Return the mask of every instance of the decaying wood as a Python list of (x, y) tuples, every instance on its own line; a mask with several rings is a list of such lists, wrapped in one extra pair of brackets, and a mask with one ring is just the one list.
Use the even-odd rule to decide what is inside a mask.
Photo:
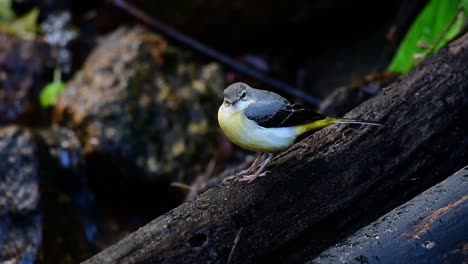
[(465, 168), (406, 203), (393, 210), (354, 234), (343, 242), (324, 251), (316, 258), (308, 263), (326, 264), (324, 263), (365, 263), (461, 263), (468, 258), (468, 167)]
[(367, 119), (384, 123), (384, 127), (373, 127), (342, 125), (334, 125), (317, 132), (277, 156), (269, 168), (273, 174), (258, 179), (249, 185), (244, 182), (230, 181), (213, 188), (156, 219), (90, 259), (85, 263), (226, 263), (238, 230), (243, 229), (232, 257), (232, 263), (286, 262), (291, 263), (303, 261), (326, 248), (350, 232), (364, 226), (386, 212), (443, 179), (466, 164), (468, 147), (468, 35), (464, 35), (451, 46), (424, 62), (410, 73), (388, 87), (378, 96), (364, 103), (349, 113), (347, 117)]

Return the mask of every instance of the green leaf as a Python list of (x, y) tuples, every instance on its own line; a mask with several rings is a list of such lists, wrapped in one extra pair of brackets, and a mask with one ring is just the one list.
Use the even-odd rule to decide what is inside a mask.
[[(13, 34), (24, 39), (31, 39), (35, 37), (39, 27), (37, 23), (38, 18), (39, 14), (39, 8), (34, 8), (22, 17), (18, 18), (13, 18), (13, 20), (4, 20), (6, 21), (0, 19), (0, 30), (8, 33)], [(6, 0), (0, 0), (1, 2)]]
[[(455, 36), (459, 33), (467, 16), (468, 0), (431, 0), (425, 7), (415, 20), (398, 49), (393, 59), (388, 68), (389, 71), (396, 72), (405, 73), (409, 71), (421, 61), (416, 58), (424, 59), (430, 52), (436, 52)], [(456, 17), (461, 3), (465, 8), (462, 15)]]
[(56, 69), (54, 72), (54, 78), (53, 82), (46, 85), (41, 92), (40, 97), (40, 105), (45, 108), (48, 107), (55, 105), (56, 102), (58, 97), (65, 89), (66, 85), (61, 79), (61, 75), (60, 70)]
[(0, 21), (6, 21), (4, 22), (12, 21), (15, 17), (15, 15), (13, 9), (12, 10), (11, 0), (0, 0)]

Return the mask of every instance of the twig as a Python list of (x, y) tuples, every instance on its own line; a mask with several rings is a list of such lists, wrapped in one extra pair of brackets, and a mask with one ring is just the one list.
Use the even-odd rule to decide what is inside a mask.
[(169, 185), (172, 187), (176, 187), (181, 189), (190, 191), (191, 189), (192, 188), (188, 185), (180, 182), (174, 182)]
[(168, 25), (149, 16), (145, 13), (124, 0), (114, 0), (110, 2), (115, 6), (127, 13), (136, 18), (141, 22), (160, 32), (170, 38), (184, 45), (188, 46), (194, 50), (229, 67), (238, 72), (256, 80), (273, 88), (296, 98), (301, 99), (310, 104), (316, 106), (320, 105), (320, 99), (313, 97), (298, 89), (281, 81), (274, 79), (259, 71), (240, 63), (226, 55), (184, 34), (177, 31)]
[(195, 179), (191, 185), (189, 191), (184, 200), (184, 202), (188, 201), (196, 196), (206, 188), (207, 182), (209, 178), (213, 176), (215, 169), (216, 165), (216, 161), (215, 159), (211, 159), (208, 164), (205, 171), (199, 174)]
[(243, 227), (241, 227), (237, 233), (236, 237), (235, 238), (234, 242), (229, 255), (227, 263), (228, 264), (231, 262), (233, 254), (238, 243), (240, 239), (241, 232), (243, 229)]

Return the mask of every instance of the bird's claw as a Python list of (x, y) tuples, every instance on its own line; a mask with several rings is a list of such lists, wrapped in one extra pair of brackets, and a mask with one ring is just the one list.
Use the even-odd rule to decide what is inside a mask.
[(267, 171), (260, 173), (256, 173), (247, 175), (243, 175), (239, 180), (240, 181), (248, 181), (246, 182), (250, 183), (256, 179), (258, 177), (263, 177), (272, 172), (269, 171)]
[(254, 171), (250, 169), (246, 169), (244, 170), (243, 170), (239, 172), (238, 171), (238, 176), (242, 176), (250, 174)]

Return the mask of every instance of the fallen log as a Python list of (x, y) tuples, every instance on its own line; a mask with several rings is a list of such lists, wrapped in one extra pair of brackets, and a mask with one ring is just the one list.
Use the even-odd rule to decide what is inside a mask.
[[(386, 125), (380, 128), (336, 125), (318, 131), (277, 156), (269, 168), (273, 173), (250, 184), (233, 180), (215, 187), (161, 216), (85, 262), (90, 263), (226, 263), (229, 257), (232, 263), (286, 262), (290, 263), (301, 262), (329, 247), (350, 232), (358, 229), (453, 173), (457, 169), (465, 165), (468, 154), (468, 47), (468, 35), (465, 35), (417, 67), (410, 73), (383, 90), (381, 94), (362, 104), (346, 116), (378, 121)], [(237, 242), (233, 248), (235, 238)]]
[(404, 204), (393, 210), (340, 243), (323, 252), (316, 258), (306, 263), (315, 264), (362, 263), (442, 263), (461, 263), (467, 258), (468, 242), (468, 166)]

